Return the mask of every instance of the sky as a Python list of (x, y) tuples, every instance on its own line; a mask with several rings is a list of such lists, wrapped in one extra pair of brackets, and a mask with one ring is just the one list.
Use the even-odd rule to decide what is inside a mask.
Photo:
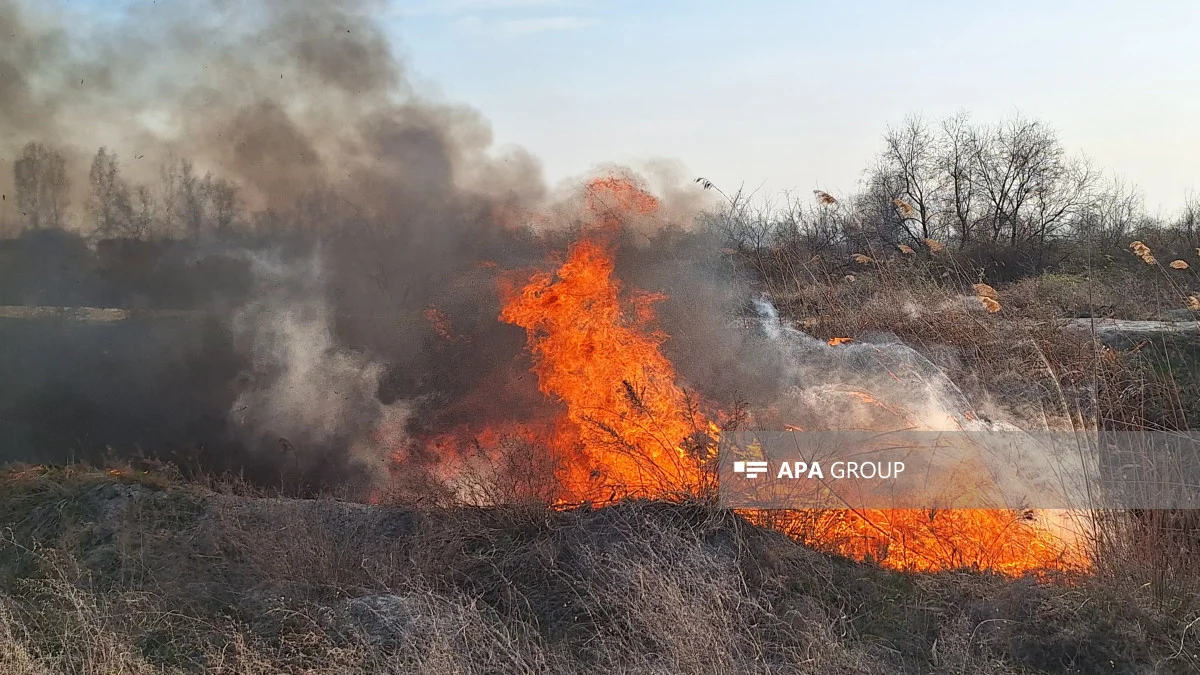
[(425, 93), (476, 107), (490, 120), (497, 143), (521, 145), (540, 157), (551, 183), (579, 176), (608, 161), (637, 166), (666, 158), (678, 163), (684, 177), (707, 177), (727, 192), (741, 186), (769, 198), (821, 189), (837, 195), (853, 191), (881, 144), (886, 128), (915, 113), (933, 121), (963, 110), (983, 124), (1016, 114), (1048, 122), (1070, 152), (1087, 155), (1100, 167), (1140, 186), (1150, 212), (1170, 213), (1200, 189), (1200, 5), (1192, 0), (1002, 2), (767, 1), (497, 0), (393, 0), (383, 18), (414, 78)]

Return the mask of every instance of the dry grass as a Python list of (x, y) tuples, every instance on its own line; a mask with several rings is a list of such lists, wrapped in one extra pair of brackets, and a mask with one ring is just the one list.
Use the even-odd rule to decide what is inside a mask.
[(1169, 319), (1186, 307), (1186, 298), (1162, 278), (1144, 269), (1139, 269), (1137, 274), (1119, 270), (1106, 275), (1101, 281), (1085, 275), (1048, 274), (1023, 279), (1007, 286), (1004, 290), (1012, 305), (1026, 314), (1060, 318), (1112, 317), (1136, 320)]
[(1040, 275), (997, 287), (970, 279), (971, 271), (946, 255), (917, 256), (871, 252), (873, 264), (859, 269), (852, 284), (843, 280), (821, 260), (798, 262), (787, 257), (759, 267), (765, 289), (782, 313), (815, 337), (823, 339), (894, 335), (944, 369), (974, 402), (1013, 413), (1019, 419), (1057, 427), (1188, 429), (1200, 411), (1194, 400), (1200, 396), (1199, 348), (1187, 339), (1113, 348), (1085, 332), (1069, 334), (1061, 330), (1065, 319), (1096, 317), (1190, 320), (1192, 270), (1173, 270), (1166, 267), (1103, 270), (1092, 275)]
[(1144, 586), (1087, 578), (1011, 581), (981, 573), (903, 574), (820, 554), (705, 504), (628, 502), (597, 510), (552, 511), (542, 507), (422, 510), (217, 494), (205, 488), (148, 481), (142, 476), (49, 472), (8, 479), (0, 503), (9, 531), (0, 549), (0, 671), (16, 673), (646, 673), (894, 673), (1190, 672), (1200, 665), (1200, 633), (1187, 629), (1197, 606), (1165, 605)]
[[(540, 485), (488, 482), (466, 487), (482, 501), (524, 501), (525, 505), (491, 509), (400, 509), (322, 500), (281, 500), (236, 483), (183, 484), (167, 473), (124, 467), (113, 472), (18, 470), (0, 487), (0, 673), (61, 673), (937, 673), (1196, 672), (1200, 667), (1200, 523), (1180, 512), (1109, 514), (1095, 521), (1096, 569), (1083, 576), (1010, 580), (979, 572), (903, 574), (827, 556), (709, 505), (629, 502), (598, 510), (553, 511), (537, 505)], [(791, 266), (769, 288), (782, 310), (816, 337), (840, 341), (882, 332), (894, 334), (941, 366), (969, 397), (1052, 427), (1188, 429), (1200, 396), (1194, 346), (1149, 344), (1123, 350), (1105, 347), (1087, 334), (1064, 335), (1054, 321), (1084, 311), (1094, 314), (1107, 296), (1118, 315), (1129, 305), (1180, 307), (1183, 282), (1154, 280), (1105, 287), (1072, 277), (1044, 277), (993, 287), (971, 279), (928, 242), (921, 251), (868, 252), (856, 273)], [(541, 467), (491, 467), (490, 475), (537, 476)], [(1146, 303), (1136, 283), (1158, 294)], [(990, 313), (979, 298), (997, 303)]]
[[(1191, 431), (1200, 417), (1200, 345), (1194, 335), (1133, 336), (1105, 341), (1087, 330), (1063, 331), (1063, 320), (1091, 317), (1197, 320), (1195, 292), (1200, 280), (1189, 266), (1159, 264), (1144, 244), (1131, 248), (1138, 266), (1105, 268), (1085, 274), (1045, 274), (994, 287), (971, 279), (968, 271), (943, 258), (923, 259), (900, 253), (859, 271), (855, 284), (841, 283), (825, 272), (820, 261), (776, 268), (764, 281), (784, 312), (814, 337), (846, 339), (879, 334), (893, 334), (940, 366), (980, 410), (1030, 428)], [(1138, 586), (1155, 605), (1190, 621), (1200, 615), (1200, 520), (1193, 512), (1142, 511), (1096, 514), (1091, 531), (1097, 583)]]

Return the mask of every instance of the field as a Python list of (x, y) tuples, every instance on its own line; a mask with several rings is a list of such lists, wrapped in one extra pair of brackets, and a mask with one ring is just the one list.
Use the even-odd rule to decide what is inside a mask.
[[(412, 390), (399, 423), (383, 399), (389, 371), (335, 341), (355, 334), (334, 316), (291, 270), (267, 286), (230, 282), (236, 313), (176, 298), (161, 309), (59, 309), (19, 305), (3, 310), (7, 472), (0, 487), (0, 670), (16, 673), (570, 673), (1095, 673), (1185, 673), (1200, 668), (1200, 527), (1191, 511), (916, 511), (735, 512), (717, 507), (708, 452), (715, 436), (747, 426), (886, 430), (1004, 424), (1028, 430), (1187, 431), (1200, 411), (1200, 326), (1194, 309), (1195, 271), (1130, 247), (1099, 267), (1062, 265), (1009, 278), (931, 240), (923, 248), (845, 241), (821, 254), (811, 238), (744, 245), (732, 230), (737, 214), (716, 212), (715, 227), (683, 235), (666, 231), (647, 246), (628, 246), (610, 208), (586, 205), (597, 226), (543, 241), (551, 273), (529, 272), (500, 286), (498, 305), (469, 294), (465, 313), (451, 302), (422, 305), (415, 327), (434, 393)], [(749, 279), (758, 308), (706, 305), (691, 264), (719, 270), (722, 278)], [(594, 182), (624, 209), (657, 208), (659, 203), (625, 178)], [(208, 263), (243, 281), (264, 273), (228, 257)], [(488, 324), (463, 324), (473, 310), (513, 326), (516, 334), (497, 339)], [(1185, 250), (1169, 229), (1143, 238)], [(92, 255), (78, 248), (74, 268), (93, 275)], [(151, 291), (163, 286), (133, 275), (122, 283)], [(183, 266), (162, 274), (177, 281), (203, 271)], [(268, 426), (236, 425), (248, 407)], [(117, 294), (101, 275), (80, 286)], [(39, 288), (37, 275), (8, 289)]]
[[(9, 469), (0, 492), (0, 520), (7, 524), (0, 552), (0, 668), (11, 673), (377, 673), (651, 673), (1185, 673), (1200, 667), (1200, 581), (1195, 523), (1189, 512), (1093, 513), (1081, 523), (1086, 566), (1048, 564), (1025, 550), (982, 546), (970, 523), (1012, 545), (1023, 522), (952, 513), (891, 522), (893, 530), (864, 544), (850, 543), (766, 514), (738, 514), (718, 508), (702, 494), (656, 500), (629, 497), (600, 507), (553, 507), (532, 498), (490, 508), (456, 505), (441, 494), (435, 506), (363, 504), (328, 492), (316, 499), (287, 498), (287, 486), (265, 488), (227, 474), (182, 474), (170, 462), (112, 460), (102, 468), (24, 464)], [(777, 274), (772, 294), (783, 314), (820, 340), (890, 334), (932, 360), (978, 410), (1052, 428), (1182, 428), (1196, 414), (1198, 345), (1195, 320), (1181, 320), (1171, 286), (1132, 268), (1141, 297), (1084, 278), (1049, 274), (984, 288), (937, 281), (944, 261), (863, 263), (852, 281), (828, 272), (820, 284)], [(1081, 321), (1107, 292), (1115, 306), (1106, 315), (1152, 321), (1137, 325)], [(883, 540), (891, 553), (874, 562), (866, 552)], [(989, 311), (979, 297), (995, 298), (999, 311)]]
[(0, 669), (13, 674), (206, 672), (225, 673), (652, 673), (881, 673), (1194, 672), (1200, 662), (1194, 598), (1106, 566), (1085, 576), (1008, 579), (976, 570), (907, 574), (824, 554), (705, 504), (631, 501), (606, 508), (562, 511), (539, 506), (436, 510), (375, 507), (332, 500), (293, 500), (247, 493), (246, 486), (186, 484), (151, 470), (27, 469), (6, 475), (0, 514), (9, 525), (0, 552)]

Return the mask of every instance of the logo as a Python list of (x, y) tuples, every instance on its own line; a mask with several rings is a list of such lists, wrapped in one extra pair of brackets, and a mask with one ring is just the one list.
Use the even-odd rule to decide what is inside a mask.
[(734, 473), (744, 473), (747, 479), (752, 479), (767, 473), (769, 466), (767, 461), (735, 461), (733, 467)]

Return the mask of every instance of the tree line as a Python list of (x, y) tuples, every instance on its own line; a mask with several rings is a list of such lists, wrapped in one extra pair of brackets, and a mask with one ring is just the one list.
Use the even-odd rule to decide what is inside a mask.
[[(818, 191), (816, 201), (786, 193), (782, 199), (757, 199), (740, 190), (704, 219), (725, 238), (727, 246), (764, 264), (819, 255), (837, 259), (881, 249), (925, 251), (944, 247), (992, 275), (1017, 276), (1051, 269), (1085, 256), (1111, 257), (1135, 238), (1147, 238), (1181, 251), (1200, 247), (1200, 199), (1191, 196), (1176, 217), (1164, 219), (1149, 215), (1137, 187), (1097, 169), (1087, 158), (1068, 153), (1053, 129), (1041, 121), (1014, 116), (993, 124), (980, 124), (961, 113), (935, 122), (914, 115), (885, 131), (881, 148), (854, 194), (837, 196)], [(280, 225), (278, 214), (248, 212), (235, 184), (211, 173), (200, 174), (189, 159), (173, 159), (161, 167), (156, 185), (133, 184), (124, 177), (117, 155), (102, 146), (91, 160), (86, 189), (73, 194), (66, 158), (56, 147), (30, 141), (13, 164), (16, 214), (9, 213), (9, 230), (74, 229), (100, 239), (183, 240), (251, 232)], [(72, 194), (82, 195), (81, 222), (72, 221)], [(297, 204), (297, 215), (308, 207)], [(716, 187), (698, 178), (705, 188)]]
[[(117, 154), (102, 146), (91, 161), (83, 204), (81, 229), (103, 239), (177, 239), (198, 237), (206, 232), (226, 233), (237, 227), (245, 216), (236, 186), (227, 180), (206, 172), (202, 177), (187, 158), (166, 162), (161, 169), (157, 187), (131, 183), (123, 176)], [(40, 142), (28, 142), (13, 165), (14, 201), (17, 213), (10, 216), (9, 230), (65, 229), (76, 224), (69, 219), (73, 188), (65, 157), (60, 150)]]
[(837, 258), (883, 250), (929, 251), (942, 248), (998, 273), (1000, 267), (1007, 268), (1001, 276), (1028, 275), (1093, 255), (1105, 260), (1127, 248), (1131, 240), (1144, 236), (1183, 252), (1200, 246), (1200, 200), (1192, 195), (1174, 218), (1162, 219), (1148, 214), (1137, 186), (1097, 169), (1087, 158), (1068, 153), (1053, 129), (1041, 121), (1014, 116), (994, 124), (978, 124), (962, 113), (934, 122), (913, 115), (885, 132), (881, 149), (868, 168), (856, 194), (838, 196), (816, 190), (816, 200), (789, 194), (780, 201), (756, 199), (741, 190), (731, 195), (709, 221), (723, 233), (728, 246), (769, 265), (769, 258), (823, 256)]

